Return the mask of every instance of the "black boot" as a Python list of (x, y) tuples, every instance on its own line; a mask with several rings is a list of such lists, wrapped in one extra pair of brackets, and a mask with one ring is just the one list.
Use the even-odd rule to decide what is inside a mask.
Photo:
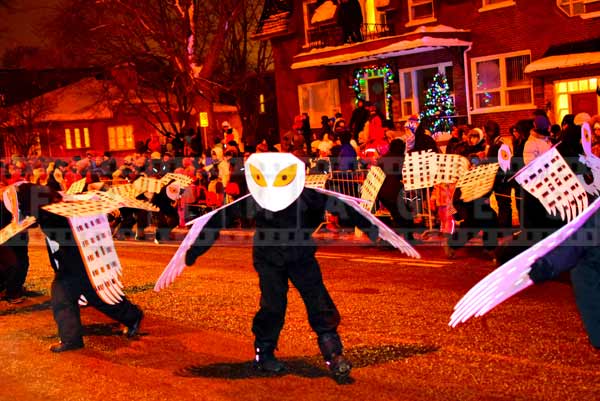
[(335, 333), (326, 333), (318, 336), (318, 341), (319, 347), (327, 365), (332, 373), (335, 379), (339, 381), (347, 378), (351, 372), (352, 364), (342, 355), (343, 351), (343, 347), (338, 334), (334, 332)]
[(269, 373), (282, 373), (285, 369), (285, 365), (276, 358), (274, 354), (275, 346), (265, 343), (255, 342), (255, 358), (253, 362), (253, 366), (255, 369)]

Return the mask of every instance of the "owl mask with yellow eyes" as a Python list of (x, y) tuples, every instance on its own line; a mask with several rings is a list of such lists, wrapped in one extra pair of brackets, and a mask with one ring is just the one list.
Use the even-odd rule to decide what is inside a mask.
[(285, 209), (295, 201), (303, 191), (305, 182), (305, 164), (295, 156), (289, 153), (258, 153), (250, 155), (245, 164), (245, 175), (249, 191), (252, 196), (261, 207), (270, 211), (276, 212)]

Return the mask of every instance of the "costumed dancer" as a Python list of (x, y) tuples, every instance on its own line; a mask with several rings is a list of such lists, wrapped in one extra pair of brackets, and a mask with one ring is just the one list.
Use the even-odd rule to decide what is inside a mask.
[(159, 211), (157, 215), (157, 224), (154, 241), (157, 245), (163, 240), (168, 239), (171, 231), (179, 224), (178, 201), (181, 195), (181, 185), (175, 180), (171, 180), (168, 184), (163, 186), (159, 192), (155, 194), (151, 201), (154, 205), (158, 207)]
[[(23, 301), (25, 293), (23, 285), (24, 285), (30, 264), (29, 259), (28, 250), (29, 236), (27, 231), (24, 230), (7, 239), (0, 247), (0, 291), (5, 291), (4, 298), (8, 303), (19, 303)], [(2, 195), (2, 203), (0, 203), (0, 229), (5, 229), (10, 230), (9, 224), (17, 225), (22, 222), (26, 215), (24, 213), (22, 208), (29, 202), (29, 194), (32, 184), (24, 182), (19, 182), (5, 188)]]
[(512, 296), (534, 284), (538, 284), (555, 278), (564, 271), (570, 271), (576, 302), (591, 343), (595, 348), (600, 348), (600, 267), (599, 261), (600, 256), (600, 241), (598, 237), (600, 198), (595, 200), (588, 208), (586, 194), (583, 189), (596, 194), (600, 191), (600, 161), (588, 152), (582, 158), (594, 173), (594, 181), (590, 184), (578, 180), (554, 147), (545, 153), (518, 173), (515, 178), (527, 191), (538, 198), (548, 213), (561, 215), (563, 219), (571, 221), (561, 228), (507, 262), (483, 279), (466, 294), (455, 307), (450, 323), (453, 327), (475, 316), (482, 316), (496, 306)]
[[(36, 216), (39, 224), (46, 237), (47, 248), (51, 265), (55, 272), (55, 276), (51, 286), (53, 315), (58, 327), (59, 343), (51, 346), (50, 350), (56, 353), (79, 349), (84, 346), (82, 326), (78, 301), (83, 294), (87, 303), (112, 319), (126, 326), (125, 334), (130, 338), (138, 334), (143, 316), (142, 310), (127, 299), (121, 291), (122, 285), (118, 279), (120, 272), (120, 264), (114, 248), (106, 214), (110, 209), (110, 205), (95, 216), (74, 217), (73, 213), (78, 213), (77, 202), (63, 203), (64, 208), (51, 208), (63, 200), (60, 194), (44, 186), (38, 186), (32, 190), (31, 215)], [(96, 202), (102, 205), (106, 202)]]
[(340, 216), (341, 220), (349, 222), (365, 231), (371, 240), (375, 241), (378, 235), (415, 258), (420, 256), (410, 245), (361, 207), (358, 200), (325, 190), (305, 188), (305, 164), (289, 153), (261, 153), (251, 155), (245, 163), (245, 173), (250, 194), (226, 206), (197, 219), (177, 252), (159, 279), (155, 287), (157, 291), (170, 284), (182, 271), (184, 267), (193, 265), (198, 257), (205, 253), (219, 236), (219, 231), (231, 221), (241, 208), (254, 214), (256, 221), (256, 231), (254, 236), (253, 265), (258, 274), (261, 294), (260, 308), (254, 318), (252, 329), (255, 336), (255, 369), (275, 373), (283, 371), (285, 367), (274, 355), (284, 323), (287, 304), (288, 280), (297, 288), (306, 306), (310, 325), (317, 334), (319, 348), (334, 377), (339, 380), (348, 377), (352, 364), (344, 357), (342, 342), (337, 330), (340, 320), (340, 315), (324, 284), (319, 265), (315, 257), (316, 247), (312, 234), (322, 220), (326, 209)]

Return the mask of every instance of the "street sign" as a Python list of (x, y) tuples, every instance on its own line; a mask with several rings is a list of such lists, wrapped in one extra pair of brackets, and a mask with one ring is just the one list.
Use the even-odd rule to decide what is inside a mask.
[(208, 113), (206, 112), (200, 112), (199, 115), (200, 123), (200, 127), (207, 127), (209, 126), (208, 117)]

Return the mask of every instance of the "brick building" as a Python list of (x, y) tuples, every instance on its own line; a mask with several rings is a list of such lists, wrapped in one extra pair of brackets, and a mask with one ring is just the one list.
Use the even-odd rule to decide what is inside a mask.
[[(153, 133), (157, 134), (163, 144), (167, 140), (141, 115), (139, 110), (134, 110), (107, 94), (108, 82), (100, 75), (83, 78), (30, 98), (21, 98), (7, 107), (19, 107), (28, 103), (43, 108), (32, 121), (34, 133), (39, 139), (39, 146), (31, 151), (41, 155), (52, 157), (70, 158), (74, 156), (83, 156), (90, 151), (100, 156), (104, 151), (110, 151), (114, 156), (123, 157), (134, 152), (137, 143), (147, 141)], [(201, 131), (205, 143), (212, 145), (215, 137), (221, 135), (220, 127), (222, 122), (227, 121), (242, 133), (242, 125), (236, 106), (215, 103), (211, 106), (214, 123)], [(0, 156), (9, 156), (15, 152), (8, 144), (0, 132)], [(163, 121), (168, 126), (166, 116)]]
[[(276, 88), (280, 131), (290, 129), (295, 115), (304, 112), (310, 113), (312, 128), (318, 128), (322, 114), (331, 116), (339, 110), (348, 119), (358, 96), (377, 104), (387, 117), (400, 124), (412, 114), (422, 111), (425, 92), (436, 72), (444, 73), (448, 79), (455, 102), (458, 121), (480, 126), (487, 120), (496, 120), (504, 130), (519, 119), (530, 117), (535, 108), (546, 109), (553, 122), (559, 122), (565, 114), (585, 111), (591, 115), (599, 114), (600, 44), (600, 0), (368, 0), (338, 1), (308, 0), (300, 1), (266, 0), (260, 25), (254, 37), (260, 40), (270, 40), (274, 51)], [(360, 4), (362, 15), (359, 37), (349, 35), (344, 24), (348, 3)]]

